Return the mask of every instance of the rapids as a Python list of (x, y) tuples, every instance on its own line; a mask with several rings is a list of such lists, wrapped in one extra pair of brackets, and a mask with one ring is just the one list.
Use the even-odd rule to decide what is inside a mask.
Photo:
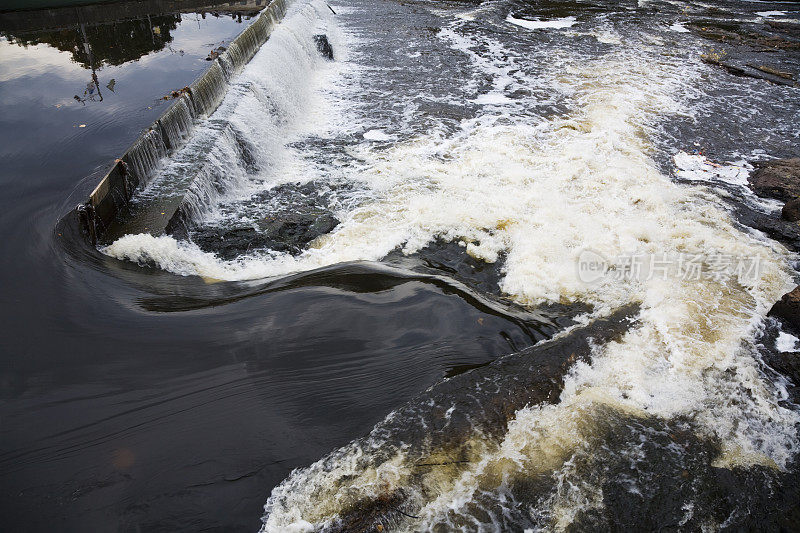
[[(555, 402), (518, 404), (503, 428), (474, 427), (462, 433), (470, 453), (451, 458), (446, 447), (425, 453), (444, 465), (419, 479), (417, 449), (429, 436), (397, 429), (420, 421), (403, 417), (426, 408), (426, 396), (394, 412), (369, 435), (292, 474), (267, 498), (263, 532), (339, 528), (352, 510), (390, 501), (386, 524), (406, 530), (487, 530), (517, 526), (560, 530), (575, 526), (608, 526), (624, 500), (658, 502), (652, 516), (687, 527), (735, 526), (749, 503), (715, 508), (707, 494), (726, 490), (720, 472), (757, 477), (752, 490), (767, 491), (797, 460), (799, 412), (787, 399), (786, 383), (764, 368), (759, 342), (770, 306), (792, 286), (794, 256), (781, 245), (737, 223), (725, 202), (731, 187), (755, 205), (740, 180), (724, 179), (749, 170), (742, 161), (764, 153), (800, 120), (800, 103), (791, 89), (724, 82), (699, 57), (705, 45), (680, 25), (707, 15), (703, 7), (681, 2), (489, 2), (476, 6), (430, 2), (408, 4), (337, 2), (332, 10), (320, 0), (297, 0), (266, 44), (234, 80), (227, 98), (177, 155), (165, 161), (144, 195), (157, 196), (178, 177), (192, 180), (184, 235), (127, 234), (101, 250), (112, 257), (208, 280), (249, 281), (275, 278), (350, 261), (381, 261), (398, 251), (409, 257), (436, 243), (455, 243), (463, 254), (498, 267), (500, 298), (524, 309), (550, 305), (575, 306), (578, 324), (607, 319), (628, 305), (638, 306), (636, 317), (617, 337), (592, 345), (590, 354), (571, 365)], [(259, 224), (276, 206), (256, 200), (284, 185), (309, 185), (339, 224), (297, 252), (253, 249), (227, 260), (192, 239), (203, 229)], [(477, 420), (489, 404), (458, 403), (476, 385), (468, 379), (428, 406), (439, 409), (452, 397), (451, 416)], [(587, 282), (578, 268), (586, 252), (607, 261), (645, 261), (642, 271), (612, 269)], [(729, 163), (732, 173), (694, 177), (704, 163), (687, 154), (702, 145)], [(671, 489), (677, 503), (651, 493), (657, 475), (688, 478)], [(754, 16), (749, 2), (730, 2), (719, 8), (730, 18)], [(330, 63), (318, 53), (312, 36), (327, 34), (336, 60)], [(782, 107), (778, 125), (771, 130), (751, 117), (772, 114), (775, 100)], [(504, 386), (503, 365), (482, 371), (487, 383)], [(682, 275), (675, 267), (687, 257), (695, 258), (696, 275)], [(724, 257), (739, 263), (718, 268)]]

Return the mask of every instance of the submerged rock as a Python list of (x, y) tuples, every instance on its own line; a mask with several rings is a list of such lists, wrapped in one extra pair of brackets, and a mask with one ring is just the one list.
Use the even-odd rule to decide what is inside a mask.
[(259, 225), (262, 232), (282, 244), (286, 251), (298, 251), (313, 240), (322, 235), (330, 232), (340, 223), (332, 214), (325, 212), (318, 213), (283, 213), (267, 219)]
[[(248, 202), (254, 211), (239, 211), (234, 223), (223, 222), (212, 225), (206, 225), (195, 228), (189, 234), (192, 241), (202, 249), (216, 254), (222, 259), (231, 260), (243, 255), (257, 251), (269, 251), (299, 254), (315, 239), (334, 230), (340, 224), (327, 206), (328, 198), (316, 183), (302, 184), (283, 184), (253, 196)], [(248, 223), (238, 222), (244, 212)]]
[(783, 200), (790, 200), (800, 197), (800, 158), (793, 158), (755, 163), (756, 169), (748, 178), (752, 189), (760, 195)]
[(435, 469), (438, 474), (456, 478), (478, 458), (481, 450), (497, 445), (508, 431), (508, 425), (522, 407), (556, 403), (563, 389), (565, 377), (576, 363), (590, 361), (594, 347), (617, 339), (636, 324), (637, 306), (629, 305), (604, 318), (600, 318), (557, 339), (552, 339), (441, 382), (424, 392), (377, 425), (369, 437), (363, 440), (371, 451), (357, 459), (362, 469), (374, 471), (402, 449), (405, 463), (414, 471), (393, 486), (387, 485), (382, 493), (357, 495), (361, 492), (350, 484), (355, 478), (344, 474), (328, 490), (352, 495), (341, 499), (341, 508), (332, 511), (331, 521), (321, 529), (327, 533), (382, 531), (415, 516), (418, 509), (437, 496), (435, 478), (429, 475)]
[(800, 159), (784, 159), (780, 160), (766, 161), (753, 163), (756, 168), (749, 176), (748, 180), (751, 189), (758, 195), (770, 198), (787, 201), (782, 210), (779, 217), (773, 212), (765, 212), (754, 208), (743, 201), (737, 202), (735, 206), (736, 217), (742, 224), (759, 230), (793, 250), (800, 251), (800, 215)]
[(796, 403), (800, 400), (800, 352), (782, 352), (780, 353), (771, 355), (765, 359), (769, 366), (789, 381), (786, 387), (788, 393), (791, 400)]
[(800, 49), (800, 43), (797, 39), (798, 26), (793, 24), (778, 25), (774, 24), (740, 24), (732, 21), (716, 22), (710, 22), (689, 24), (686, 27), (696, 34), (706, 39), (728, 44), (743, 45), (754, 47), (760, 47), (784, 50), (793, 50)]
[(334, 60), (334, 56), (333, 49), (326, 35), (324, 34), (318, 34), (313, 37), (316, 44), (318, 50), (326, 59), (330, 61)]
[(312, 214), (307, 213), (278, 214), (256, 227), (250, 226), (223, 228), (215, 227), (198, 229), (192, 232), (192, 240), (204, 250), (214, 252), (222, 259), (230, 260), (254, 251), (270, 251), (298, 254), (314, 239), (333, 230), (338, 224), (338, 220), (329, 213)]
[(797, 85), (793, 74), (776, 69), (765, 65), (759, 65), (748, 63), (738, 65), (736, 61), (726, 60), (714, 55), (704, 55), (700, 58), (706, 63), (722, 67), (730, 73), (737, 76), (749, 77), (763, 80), (780, 85), (784, 85), (793, 87)]
[(766, 213), (755, 209), (742, 202), (734, 206), (736, 219), (742, 224), (748, 227), (761, 231), (771, 238), (776, 240), (793, 250), (800, 251), (800, 224), (785, 219), (773, 213)]
[[(763, 23), (727, 21), (705, 21), (687, 25), (686, 28), (702, 38), (721, 43), (722, 47), (716, 46), (701, 56), (703, 62), (717, 66), (736, 76), (753, 78), (784, 86), (797, 87), (797, 55), (800, 50), (800, 25), (791, 23), (778, 23), (771, 21)], [(764, 51), (770, 53), (765, 63)]]

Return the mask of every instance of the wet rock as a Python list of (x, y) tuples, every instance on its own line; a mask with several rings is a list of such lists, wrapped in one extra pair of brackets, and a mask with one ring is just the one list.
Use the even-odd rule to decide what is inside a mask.
[(795, 198), (790, 200), (786, 203), (782, 209), (781, 215), (784, 220), (792, 222), (800, 221), (800, 198)]
[[(382, 261), (386, 263), (419, 273), (445, 277), (456, 281), (501, 304), (505, 307), (526, 314), (532, 312), (532, 308), (524, 308), (516, 304), (505, 295), (500, 287), (506, 257), (503, 253), (493, 264), (475, 258), (466, 253), (465, 247), (457, 243), (437, 239), (418, 251), (405, 255), (400, 247), (389, 253)], [(565, 328), (574, 324), (573, 317), (591, 311), (591, 306), (579, 303), (566, 304), (543, 304), (536, 307), (536, 314), (542, 313), (541, 320), (551, 320), (560, 327)], [(798, 236), (800, 240), (800, 230)]]
[(293, 213), (291, 214), (278, 214), (268, 220), (259, 223), (257, 227), (251, 226), (225, 228), (215, 227), (200, 228), (192, 232), (191, 238), (201, 249), (215, 253), (222, 259), (231, 260), (251, 252), (268, 250), (296, 254), (301, 253), (309, 243), (318, 237), (331, 231), (338, 225), (338, 220), (329, 213)]
[[(230, 206), (232, 222), (224, 221), (193, 228), (188, 235), (203, 250), (215, 253), (223, 259), (230, 260), (242, 255), (257, 251), (270, 251), (300, 254), (314, 239), (335, 229), (339, 222), (327, 207), (329, 190), (314, 182), (302, 184), (292, 183), (279, 185), (255, 195), (246, 202)], [(241, 223), (242, 218), (249, 221), (245, 224)]]
[(773, 29), (778, 30), (792, 38), (796, 40), (800, 40), (800, 22), (782, 21), (778, 21), (768, 20), (767, 25)]
[(505, 261), (505, 256), (501, 255), (495, 263), (488, 263), (474, 258), (467, 254), (464, 247), (455, 242), (448, 242), (441, 240), (436, 240), (413, 254), (405, 255), (400, 248), (394, 250), (384, 258), (384, 262), (421, 273), (447, 276), (483, 293), (501, 296), (500, 282)]
[(781, 216), (756, 210), (743, 201), (735, 202), (734, 207), (737, 220), (746, 226), (760, 230), (770, 237), (781, 242), (789, 248), (796, 251), (800, 251), (800, 183), (800, 158), (758, 162), (754, 163), (755, 169), (748, 178), (751, 189), (761, 196), (787, 201), (781, 212)]
[(772, 308), (769, 312), (769, 316), (777, 317), (787, 326), (791, 328), (796, 332), (800, 332), (800, 285), (790, 292), (784, 295), (781, 300), (774, 304)]
[(706, 39), (728, 44), (740, 45), (781, 50), (795, 50), (800, 49), (800, 44), (794, 34), (794, 27), (780, 27), (764, 24), (739, 24), (735, 22), (728, 21), (724, 22), (709, 22), (689, 24), (686, 27), (696, 34)]
[(384, 493), (373, 499), (364, 499), (354, 503), (351, 508), (342, 512), (342, 517), (328, 528), (326, 528), (325, 533), (366, 532), (378, 532), (394, 530), (399, 526), (404, 517), (412, 516), (406, 508), (407, 498), (405, 491), (399, 490)]
[(763, 232), (768, 236), (782, 243), (789, 248), (793, 250), (800, 251), (800, 226), (795, 222), (790, 222), (774, 214), (757, 211), (749, 207), (743, 203), (735, 205), (735, 214), (736, 218), (741, 224), (758, 230)]
[(259, 224), (262, 231), (273, 239), (281, 243), (286, 251), (297, 251), (318, 237), (331, 231), (338, 225), (339, 221), (329, 213), (305, 213), (283, 214), (267, 219)]
[(785, 71), (780, 70), (763, 64), (758, 64), (748, 63), (747, 66), (768, 74), (782, 78), (786, 80), (792, 81), (796, 81), (796, 77), (793, 73)]
[(789, 200), (800, 197), (800, 158), (793, 158), (755, 163), (756, 169), (748, 178), (751, 187), (758, 195), (784, 200)]
[(737, 64), (733, 61), (729, 60), (724, 60), (713, 55), (704, 55), (700, 58), (706, 63), (722, 67), (730, 73), (737, 76), (747, 77), (764, 80), (775, 84), (789, 86), (793, 87), (797, 85), (794, 79), (793, 74), (762, 65), (743, 64)]
[(763, 330), (758, 340), (759, 352), (763, 361), (768, 368), (779, 374), (788, 381), (785, 385), (789, 400), (796, 404), (800, 401), (800, 352), (794, 351), (781, 351), (781, 346), (778, 340), (781, 335), (791, 331), (791, 327), (779, 319), (765, 321)]
[(768, 363), (770, 367), (788, 379), (792, 383), (787, 386), (787, 391), (792, 401), (797, 402), (800, 398), (800, 352), (783, 352), (768, 358)]
[(703, 38), (719, 43), (723, 46), (716, 46), (701, 56), (703, 62), (717, 66), (736, 76), (759, 79), (778, 85), (797, 87), (797, 56), (800, 49), (800, 24), (775, 24), (770, 21), (766, 23), (761, 22), (713, 21), (708, 20), (686, 25), (689, 30)]
[(205, 251), (214, 253), (219, 257), (225, 260), (231, 260), (250, 251), (269, 248), (270, 241), (253, 227), (234, 227), (232, 228), (205, 228), (192, 233), (192, 241)]
[(334, 60), (334, 56), (333, 49), (326, 35), (324, 34), (318, 34), (313, 37), (317, 47), (317, 49), (323, 57), (330, 61)]

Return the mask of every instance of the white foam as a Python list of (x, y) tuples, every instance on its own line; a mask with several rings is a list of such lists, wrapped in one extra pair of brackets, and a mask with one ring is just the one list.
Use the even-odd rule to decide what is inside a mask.
[[(290, 143), (312, 132), (323, 134), (332, 123), (347, 123), (337, 112), (338, 108), (325, 100), (326, 93), (320, 90), (322, 86), (335, 88), (346, 61), (347, 50), (340, 45), (341, 37), (327, 5), (320, 1), (293, 3), (283, 20), (273, 30), (268, 40), (239, 74), (232, 79), (226, 97), (213, 115), (198, 126), (186, 145), (164, 162), (161, 170), (138, 198), (162, 198), (185, 193), (187, 182), (192, 184), (184, 200), (195, 216), (215, 217), (214, 211), (220, 202), (249, 196), (292, 173), (299, 164)], [(240, 150), (234, 130), (244, 139), (249, 140), (258, 166), (265, 171), (252, 175), (240, 162)], [(318, 33), (326, 33), (339, 61), (327, 62), (317, 50), (312, 36)]]
[(510, 14), (506, 19), (507, 22), (530, 30), (545, 29), (560, 29), (569, 28), (573, 26), (577, 23), (577, 19), (573, 16), (549, 20), (532, 20), (515, 18)]
[(486, 105), (504, 105), (513, 102), (513, 100), (501, 93), (497, 92), (491, 92), (481, 95), (475, 99), (475, 103)]
[[(572, 114), (533, 124), (501, 112), (462, 122), (462, 130), (451, 137), (421, 136), (376, 154), (367, 149), (359, 154), (366, 164), (357, 177), (374, 191), (374, 199), (358, 208), (309, 255), (320, 253), (331, 259), (377, 258), (398, 246), (411, 253), (438, 237), (466, 242), (466, 253), (492, 263), (505, 253), (503, 291), (520, 304), (579, 301), (593, 304), (598, 315), (634, 301), (641, 304), (640, 324), (618, 341), (596, 349), (592, 363), (575, 366), (558, 404), (521, 409), (496, 450), (488, 450), (452, 478), (418, 479), (400, 453), (375, 468), (364, 469), (359, 458), (380, 443), (354, 444), (304, 470), (298, 471), (274, 491), (268, 503), (264, 531), (276, 531), (300, 518), (319, 524), (333, 517), (339, 507), (392, 489), (425, 482), (419, 493), (435, 494), (406, 526), (413, 530), (449, 529), (472, 523), (468, 509), (477, 496), (505, 498), (499, 480), (569, 472), (569, 456), (589, 441), (607, 410), (642, 417), (693, 419), (700, 432), (726, 444), (716, 466), (763, 464), (782, 469), (797, 449), (795, 425), (800, 416), (780, 403), (782, 392), (761, 376), (753, 339), (772, 302), (792, 286), (784, 248), (740, 232), (722, 207), (700, 190), (674, 183), (650, 160), (648, 137), (654, 116), (687, 111), (675, 94), (699, 74), (680, 60), (638, 49), (636, 55), (624, 50), (587, 63), (580, 58), (556, 65), (558, 84), (569, 85), (577, 110)], [(604, 281), (589, 287), (575, 276), (575, 257), (587, 247), (609, 257), (632, 253), (727, 254), (757, 258), (761, 268), (754, 280), (661, 278)], [(699, 156), (680, 153), (675, 163), (689, 179), (722, 180), (742, 185), (747, 174), (737, 165), (719, 167)], [(548, 512), (558, 527), (568, 527), (578, 506), (571, 493), (555, 493)], [(602, 506), (601, 488), (589, 484), (580, 489), (580, 506)], [(476, 48), (467, 36), (446, 36), (467, 54)], [(503, 72), (484, 57), (475, 67)]]
[(784, 332), (780, 332), (776, 340), (775, 346), (778, 351), (783, 352), (793, 352), (798, 351), (798, 343), (800, 343), (800, 339), (794, 335)]
[(669, 26), (670, 30), (675, 32), (682, 33), (688, 33), (691, 31), (685, 27), (682, 22), (676, 22)]
[(392, 139), (392, 136), (386, 134), (383, 130), (377, 129), (367, 130), (363, 135), (363, 138), (367, 140), (378, 141), (387, 141)]
[(748, 177), (752, 168), (749, 164), (742, 161), (737, 164), (723, 163), (716, 163), (699, 154), (689, 154), (685, 152), (679, 152), (672, 158), (677, 168), (676, 175), (682, 179), (711, 182), (720, 181), (734, 185), (746, 187), (748, 183)]
[(787, 14), (787, 12), (785, 11), (764, 11), (760, 12), (756, 12), (756, 16), (757, 15), (761, 17), (770, 17), (783, 16)]

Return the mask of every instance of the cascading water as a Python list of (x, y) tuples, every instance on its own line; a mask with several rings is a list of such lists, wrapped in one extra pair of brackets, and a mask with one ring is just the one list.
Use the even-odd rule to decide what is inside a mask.
[(220, 57), (220, 61), (223, 66), (226, 76), (229, 80), (247, 61), (246, 59), (246, 54), (242, 49), (238, 42), (232, 42)]
[[(536, 365), (521, 355), (439, 386), (388, 416), (371, 434), (290, 475), (267, 500), (263, 531), (341, 529), (391, 525), (410, 530), (611, 527), (621, 523), (617, 513), (699, 529), (741, 525), (755, 504), (711, 501), (737, 483), (767, 495), (791, 468), (797, 451), (800, 414), (787, 400), (786, 384), (764, 368), (758, 340), (769, 306), (792, 285), (791, 255), (781, 245), (736, 224), (716, 189), (676, 183), (672, 157), (700, 141), (723, 145), (729, 138), (675, 137), (674, 125), (712, 116), (706, 108), (711, 92), (697, 42), (671, 27), (693, 8), (654, 1), (623, 11), (612, 1), (577, 13), (578, 4), (551, 6), (541, 20), (526, 19), (515, 4), (493, 3), (469, 10), (432, 4), (336, 5), (336, 17), (322, 1), (298, 2), (238, 78), (224, 102), (182, 149), (169, 159), (144, 193), (160, 198), (191, 183), (191, 193), (182, 198), (183, 231), (174, 236), (126, 235), (102, 250), (110, 256), (214, 280), (255, 280), (355, 260), (380, 261), (398, 250), (410, 256), (439, 241), (455, 243), (469, 256), (500, 265), (502, 295), (516, 306), (584, 305), (583, 334), (609, 319), (616, 334), (574, 348), (569, 332), (539, 350), (559, 352), (556, 393), (545, 399), (505, 403), (497, 399), (515, 383), (536, 382)], [(288, 188), (312, 196), (315, 209), (334, 214), (339, 224), (298, 252), (264, 248), (226, 260), (193, 242), (194, 230), (244, 224), (257, 236), (276, 208), (262, 199)], [(642, 258), (675, 264), (690, 256), (707, 275), (685, 276), (649, 271), (584, 280), (575, 269), (586, 251), (602, 258)], [(748, 94), (752, 107), (743, 116), (769, 109), (771, 98), (783, 98), (786, 121), (800, 118), (800, 105), (784, 99), (786, 88), (772, 87)], [(714, 268), (718, 256), (741, 258), (758, 266), (747, 275)], [(317, 51), (313, 35), (327, 33), (338, 61), (328, 64)], [(397, 30), (376, 35), (375, 26)], [(502, 420), (489, 429), (481, 420)]]
[(167, 147), (171, 152), (184, 145), (191, 131), (195, 118), (195, 114), (190, 97), (183, 93), (171, 106), (167, 112), (157, 121), (162, 131), (162, 136)]
[[(222, 102), (231, 82), (259, 49), (285, 14), (288, 0), (272, 0), (269, 4), (242, 33), (229, 43), (227, 50), (213, 61), (200, 77), (189, 86), (173, 93), (177, 99), (164, 113), (107, 172), (86, 203), (77, 207), (85, 234), (95, 244), (98, 239), (107, 243), (124, 234), (145, 231), (155, 234), (182, 230), (189, 221), (193, 210), (190, 204), (184, 205), (184, 195), (190, 200), (207, 197), (198, 187), (213, 184), (218, 192), (222, 191), (223, 179), (202, 161), (193, 161), (191, 166), (200, 178), (198, 184), (193, 184), (193, 177), (187, 174), (171, 175), (166, 189), (162, 187), (161, 194), (155, 197), (140, 189), (148, 185), (168, 153), (180, 160), (181, 154), (174, 153), (185, 146), (196, 123), (214, 113)], [(253, 167), (252, 145), (228, 126), (223, 126), (224, 118), (220, 118), (210, 129), (225, 132), (226, 127), (230, 130), (223, 135), (233, 134), (243, 163), (249, 167)], [(212, 142), (205, 138), (205, 148), (210, 149)]]
[[(192, 102), (202, 110), (214, 106), (214, 99), (227, 90), (228, 95), (215, 112), (199, 126), (185, 145), (162, 162), (158, 176), (133, 201), (143, 210), (170, 214), (172, 220), (164, 221), (166, 231), (184, 234), (198, 220), (207, 215), (228, 193), (240, 198), (274, 180), (286, 154), (282, 141), (297, 128), (313, 94), (312, 90), (313, 77), (331, 66), (318, 53), (313, 36), (325, 29), (327, 16), (320, 18), (318, 6), (311, 7), (306, 5), (292, 11), (273, 31), (268, 41), (240, 74), (226, 82), (221, 66), (212, 67), (192, 88)], [(229, 47), (230, 55), (220, 58), (223, 64), (229, 64), (231, 74), (243, 66), (258, 48), (256, 33), (264, 30), (264, 24), (249, 34), (254, 38), (237, 39), (238, 45)], [(138, 219), (148, 219), (147, 215), (138, 214)]]
[(150, 129), (130, 148), (123, 158), (123, 160), (127, 165), (128, 171), (132, 172), (135, 179), (134, 186), (145, 186), (154, 175), (160, 162), (167, 154), (167, 147), (160, 130)]
[(218, 60), (214, 60), (206, 72), (190, 86), (191, 94), (195, 108), (199, 113), (209, 115), (214, 112), (221, 102), (225, 95), (227, 88), (227, 83), (224, 69)]

